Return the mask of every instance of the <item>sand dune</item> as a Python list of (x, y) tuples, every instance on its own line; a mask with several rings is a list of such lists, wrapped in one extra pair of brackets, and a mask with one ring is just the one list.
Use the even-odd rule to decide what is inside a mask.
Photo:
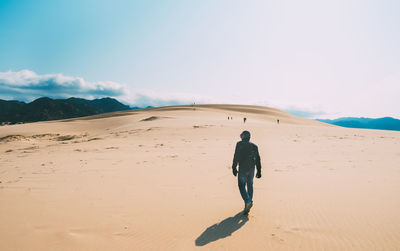
[[(314, 250), (400, 250), (400, 132), (342, 128), (293, 116), (277, 109), (255, 106), (233, 105), (196, 105), (166, 107), (113, 113), (73, 119), (6, 126), (0, 127), (0, 236), (1, 250)], [(230, 168), (235, 145), (243, 129), (251, 131), (252, 141), (259, 146), (263, 167), (263, 178), (255, 181), (255, 204), (248, 218), (240, 214), (243, 204)]]

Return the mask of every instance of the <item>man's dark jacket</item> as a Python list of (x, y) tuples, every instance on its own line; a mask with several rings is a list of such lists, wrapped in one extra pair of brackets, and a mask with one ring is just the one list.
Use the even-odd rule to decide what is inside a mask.
[(257, 169), (257, 172), (261, 173), (261, 167), (260, 156), (259, 154), (257, 145), (254, 144), (248, 141), (243, 140), (238, 142), (237, 142), (234, 156), (232, 168), (236, 169), (237, 164), (239, 164), (239, 173), (243, 173), (247, 172), (253, 169), (255, 165)]

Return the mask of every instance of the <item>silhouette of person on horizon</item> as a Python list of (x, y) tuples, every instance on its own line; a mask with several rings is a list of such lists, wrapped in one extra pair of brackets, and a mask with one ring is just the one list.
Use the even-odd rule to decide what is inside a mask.
[(247, 118), (243, 118), (244, 123), (246, 123)]
[[(243, 131), (240, 135), (241, 141), (237, 142), (234, 155), (232, 167), (233, 175), (236, 176), (238, 175), (238, 185), (240, 193), (245, 204), (244, 213), (246, 216), (253, 205), (253, 183), (255, 168), (257, 169), (256, 178), (261, 178), (261, 166), (260, 157), (257, 145), (251, 142), (250, 141), (250, 131)], [(236, 168), (239, 163), (239, 172)]]
[(279, 124), (279, 119), (277, 119), (277, 124)]

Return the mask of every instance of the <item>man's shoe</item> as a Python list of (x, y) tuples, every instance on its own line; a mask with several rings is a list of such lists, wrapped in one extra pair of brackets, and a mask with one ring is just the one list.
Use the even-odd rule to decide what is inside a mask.
[(253, 202), (248, 202), (250, 203), (246, 203), (244, 211), (244, 214), (248, 214), (250, 210), (253, 205)]

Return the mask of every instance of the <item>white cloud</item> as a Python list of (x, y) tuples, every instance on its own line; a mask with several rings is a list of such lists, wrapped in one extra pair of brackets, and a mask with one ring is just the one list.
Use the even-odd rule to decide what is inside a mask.
[(14, 99), (24, 101), (30, 101), (37, 98), (45, 96), (53, 98), (59, 98), (78, 97), (91, 99), (101, 97), (119, 97), (124, 95), (128, 92), (122, 84), (110, 81), (89, 82), (80, 77), (66, 76), (62, 74), (51, 74), (39, 75), (32, 71), (28, 70), (23, 70), (16, 72), (11, 71), (5, 72), (0, 72), (0, 98), (5, 99)]

